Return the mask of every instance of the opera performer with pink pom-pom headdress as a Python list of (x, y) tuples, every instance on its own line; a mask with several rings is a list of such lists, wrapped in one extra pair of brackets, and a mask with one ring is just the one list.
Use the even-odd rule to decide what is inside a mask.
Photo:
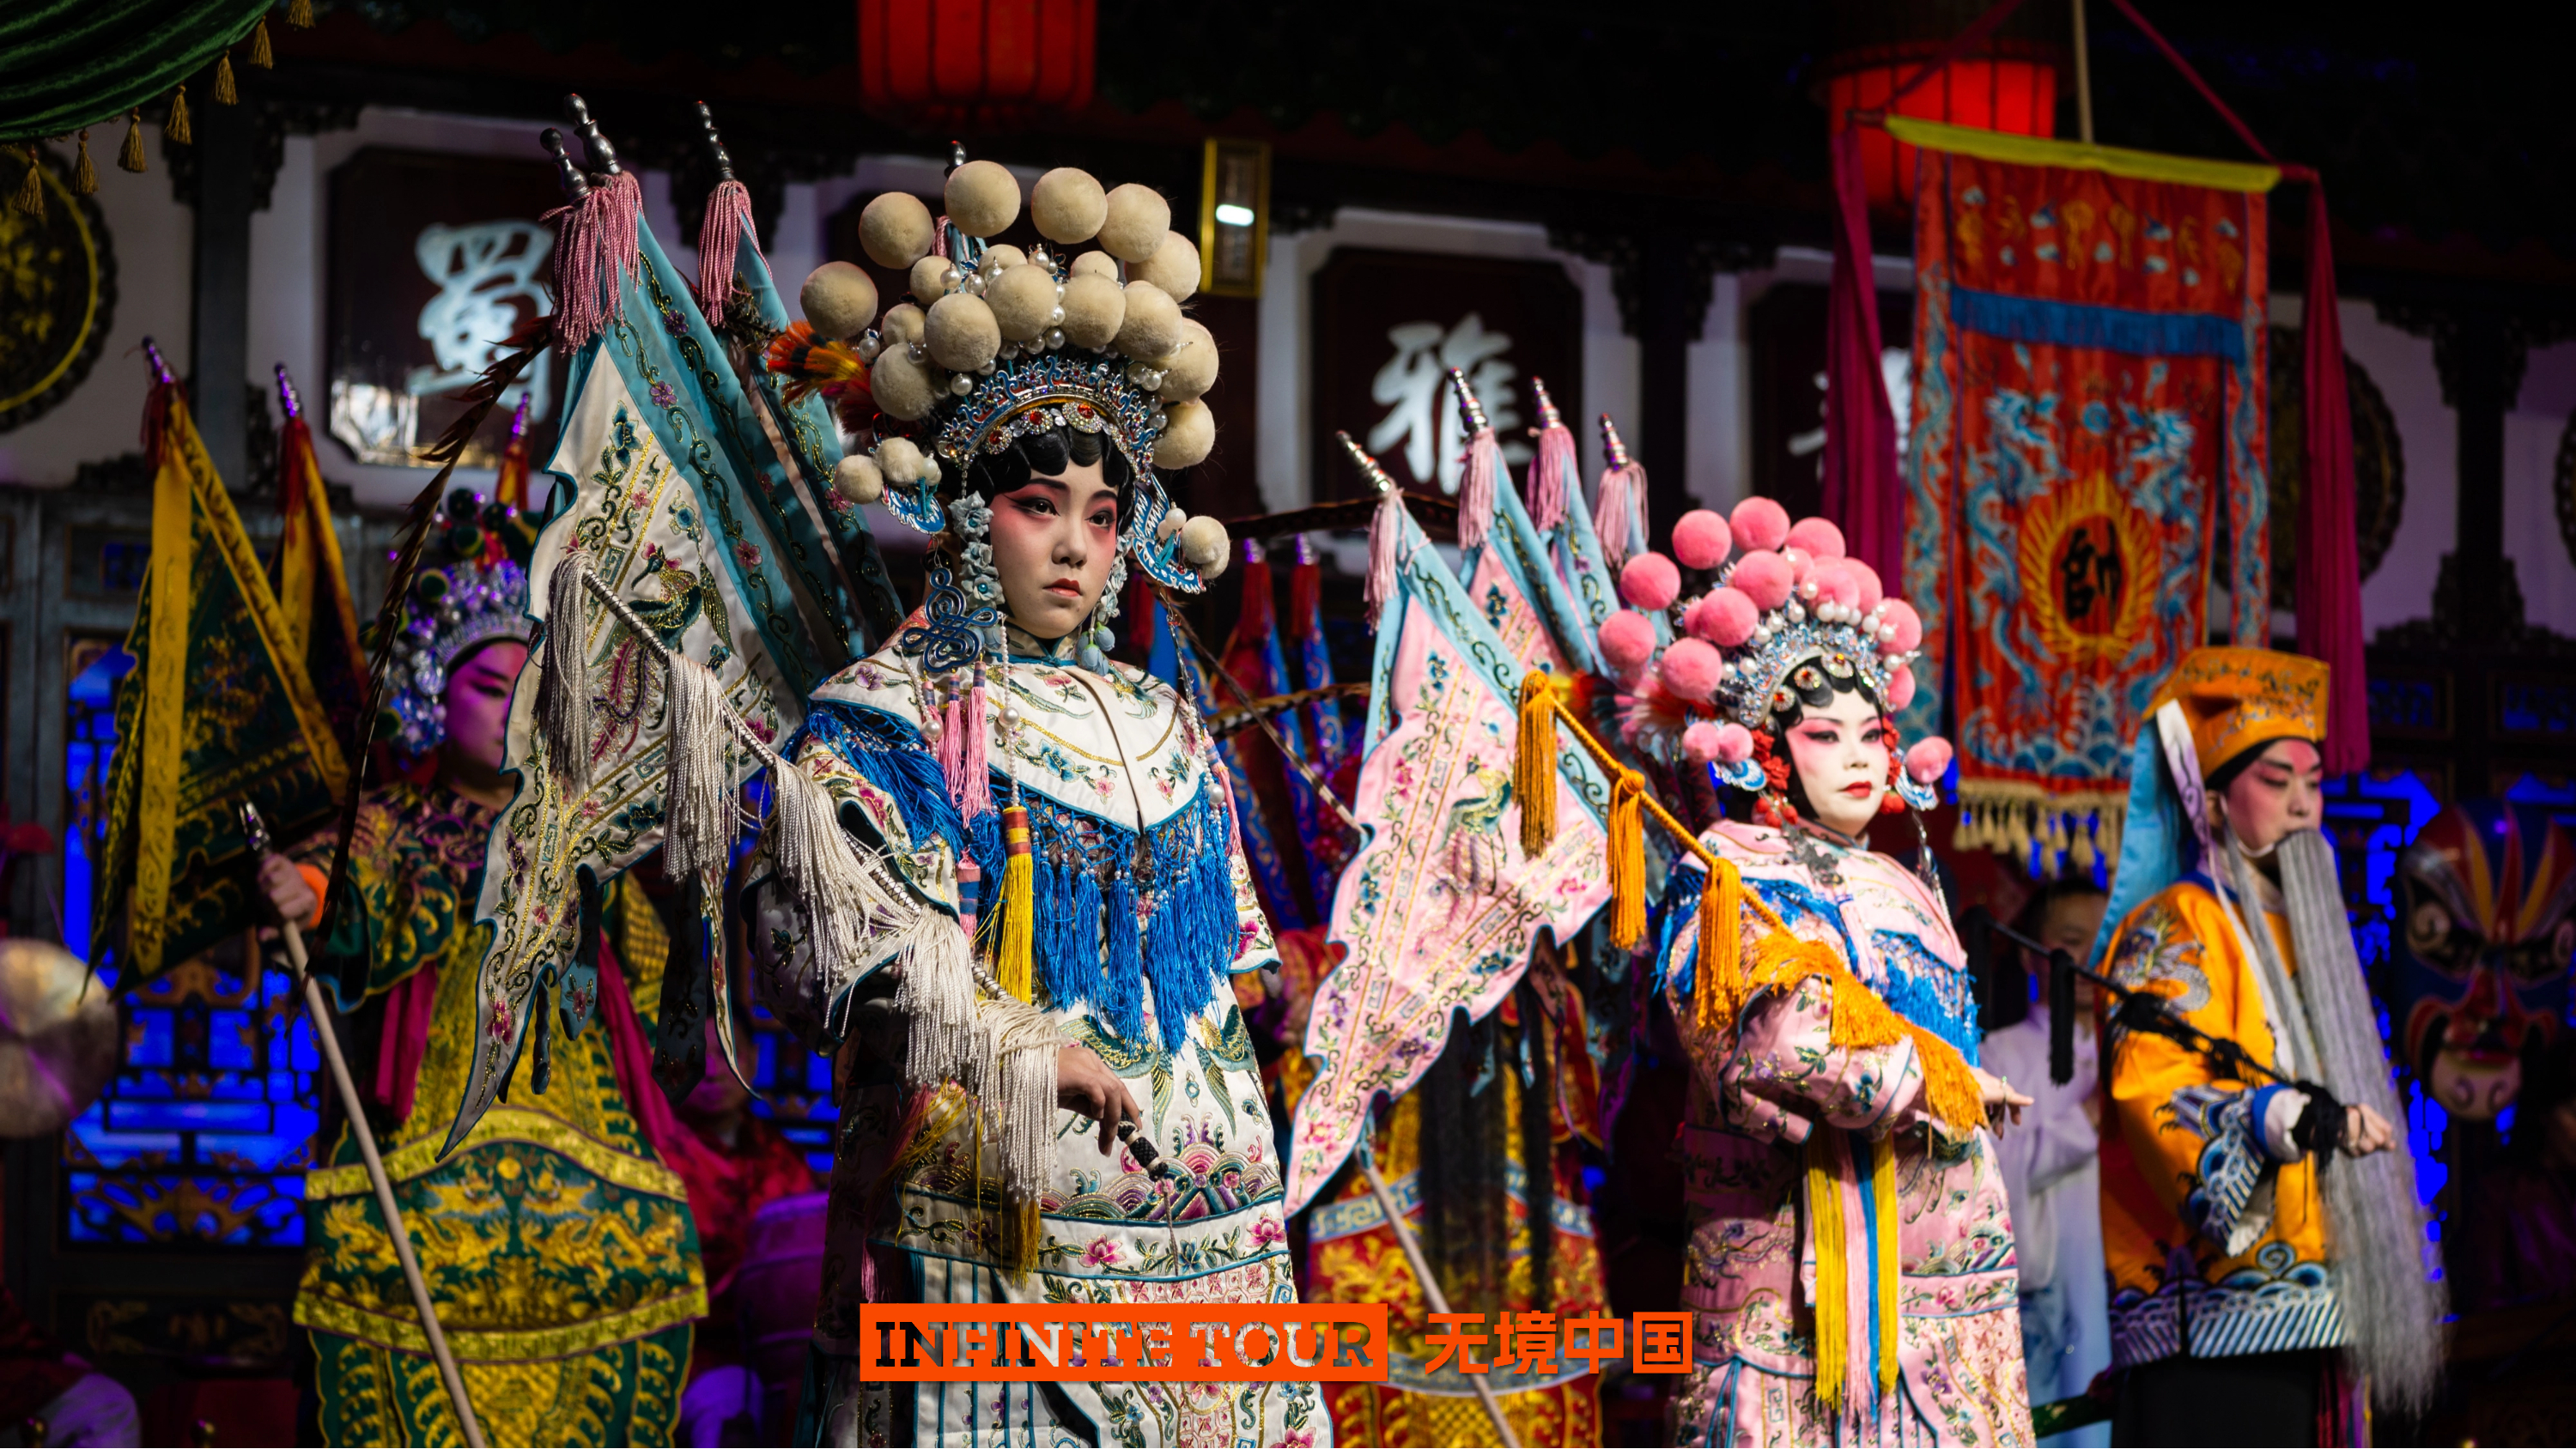
[[(1601, 652), (1621, 680), (1623, 737), (1637, 751), (1701, 767), (1754, 797), (1750, 820), (1719, 822), (1700, 837), (1802, 944), (1787, 965), (1769, 948), (1759, 970), (1701, 963), (1702, 868), (1685, 855), (1666, 894), (1655, 967), (1693, 1069), (1681, 1146), (1692, 1231), (1680, 1304), (1694, 1314), (1694, 1363), (1674, 1401), (1674, 1442), (1688, 1444), (2031, 1443), (2032, 1432), (2018, 1319), (2014, 1239), (1988, 1115), (2029, 1101), (1977, 1066), (1978, 1028), (1970, 974), (1936, 878), (1870, 848), (1864, 834), (1877, 815), (1931, 808), (1951, 750), (1937, 738), (1902, 747), (1891, 718), (1910, 699), (1921, 623), (1821, 518), (1792, 523), (1776, 502), (1752, 498), (1727, 517), (1701, 510), (1676, 521), (1672, 557), (1647, 552), (1625, 562), (1619, 584), (1631, 610), (1604, 623)], [(1743, 959), (1754, 960), (1757, 912), (1746, 902)], [(1716, 585), (1684, 599), (1684, 568)]]

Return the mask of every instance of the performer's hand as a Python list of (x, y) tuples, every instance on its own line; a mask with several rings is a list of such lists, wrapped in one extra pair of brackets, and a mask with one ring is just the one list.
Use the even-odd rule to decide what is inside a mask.
[(2342, 1150), (2348, 1155), (2358, 1157), (2385, 1150), (2394, 1145), (2395, 1135), (2392, 1126), (2386, 1119), (2369, 1107), (2351, 1103), (2347, 1108), (2346, 1134)]
[(294, 922), (301, 926), (312, 920), (320, 905), (320, 900), (303, 874), (293, 863), (280, 854), (269, 853), (260, 863), (256, 876), (269, 904), (281, 920)]
[(1098, 1120), (1100, 1130), (1099, 1147), (1105, 1157), (1113, 1154), (1117, 1128), (1122, 1120), (1143, 1125), (1140, 1110), (1120, 1079), (1087, 1047), (1070, 1044), (1059, 1049), (1057, 1065), (1057, 1106)]
[(2035, 1099), (2014, 1090), (2004, 1079), (1972, 1066), (1970, 1070), (1980, 1090), (1984, 1105), (1990, 1117), (1994, 1116), (1999, 1108), (2008, 1109), (2012, 1122), (2017, 1126), (2021, 1120), (2021, 1108), (2033, 1104)]

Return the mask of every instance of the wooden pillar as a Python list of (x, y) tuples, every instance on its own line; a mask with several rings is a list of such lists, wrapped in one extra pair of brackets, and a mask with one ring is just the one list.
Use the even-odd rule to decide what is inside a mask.
[(191, 330), (188, 371), (193, 382), (193, 411), (211, 460), (228, 487), (239, 492), (259, 481), (248, 478), (246, 388), (250, 380), (248, 349), (251, 214), (254, 208), (254, 121), (247, 105), (220, 105), (209, 100), (195, 108), (195, 201)]

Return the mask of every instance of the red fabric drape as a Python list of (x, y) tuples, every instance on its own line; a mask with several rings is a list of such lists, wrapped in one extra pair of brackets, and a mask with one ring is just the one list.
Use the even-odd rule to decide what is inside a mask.
[(1893, 412), (1879, 360), (1883, 346), (1874, 280), (1863, 167), (1857, 129), (1847, 129), (1831, 139), (1836, 216), (1828, 321), (1826, 425), (1822, 485), (1822, 512), (1842, 529), (1849, 555), (1868, 564), (1893, 589), (1902, 577), (1902, 490), (1897, 466)]
[(2326, 772), (2339, 775), (2366, 770), (2371, 757), (2363, 625), (2359, 594), (2353, 441), (2327, 207), (2321, 180), (2309, 181), (2309, 256), (2302, 330), (2303, 370), (2304, 497), (2300, 520), (2274, 520), (2274, 525), (2300, 528), (2296, 594), (2298, 651), (2329, 664), (2327, 731), (2323, 751)]

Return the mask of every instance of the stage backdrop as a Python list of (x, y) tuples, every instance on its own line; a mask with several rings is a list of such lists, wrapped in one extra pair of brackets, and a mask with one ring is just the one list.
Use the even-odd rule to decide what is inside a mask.
[[(2111, 852), (2125, 790), (2125, 750), (2148, 699), (2183, 652), (2218, 630), (2239, 645), (2268, 645), (2266, 330), (2266, 197), (2278, 170), (2018, 137), (1894, 118), (1889, 125), (1918, 146), (1914, 381), (1907, 469), (1905, 595), (1924, 611), (1926, 652), (1909, 733), (1938, 727), (1946, 704), (1958, 751), (1962, 840), (2030, 857), (2034, 843), (2052, 853), (2045, 867), (2090, 867), (2097, 851)], [(2225, 590), (2226, 618), (2208, 618), (2213, 588)]]

